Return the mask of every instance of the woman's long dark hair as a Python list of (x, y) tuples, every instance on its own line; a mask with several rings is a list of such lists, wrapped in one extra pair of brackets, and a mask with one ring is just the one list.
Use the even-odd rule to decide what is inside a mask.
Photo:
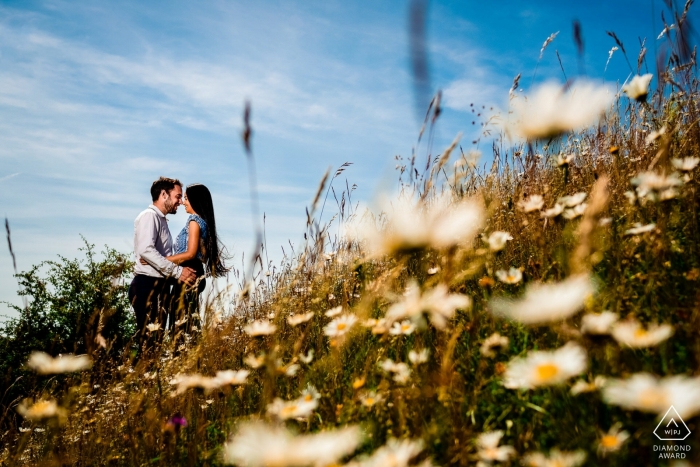
[(228, 258), (225, 248), (217, 236), (216, 225), (213, 204), (211, 194), (207, 187), (201, 184), (192, 184), (186, 187), (186, 196), (193, 210), (206, 222), (207, 228), (207, 234), (206, 239), (202, 239), (205, 252), (204, 259), (213, 277), (220, 277), (226, 274), (230, 270), (224, 265), (224, 260)]

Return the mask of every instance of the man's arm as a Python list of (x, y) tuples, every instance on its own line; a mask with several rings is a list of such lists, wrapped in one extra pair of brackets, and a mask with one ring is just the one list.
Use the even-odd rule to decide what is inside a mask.
[(159, 224), (156, 213), (145, 213), (139, 220), (136, 226), (135, 239), (135, 254), (137, 258), (141, 258), (166, 277), (180, 278), (183, 268), (168, 260), (156, 250), (155, 245), (159, 235)]

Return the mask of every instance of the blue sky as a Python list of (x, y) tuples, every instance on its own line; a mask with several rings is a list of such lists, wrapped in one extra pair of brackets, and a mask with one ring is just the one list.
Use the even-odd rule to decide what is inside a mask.
[[(9, 218), (19, 270), (60, 254), (75, 258), (81, 234), (99, 247), (105, 244), (127, 253), (132, 247), (133, 218), (150, 202), (148, 188), (159, 175), (179, 177), (184, 183), (202, 182), (213, 191), (220, 233), (239, 266), (243, 252), (250, 252), (253, 238), (245, 160), (240, 141), (242, 107), (247, 98), (252, 102), (253, 145), (258, 168), (261, 208), (267, 215), (267, 240), (272, 258), (281, 259), (281, 245), (299, 244), (305, 221), (305, 211), (325, 170), (348, 161), (355, 163), (337, 183), (358, 184), (355, 200), (367, 200), (396, 182), (394, 155), (410, 156), (420, 126), (414, 113), (407, 35), (407, 1), (200, 1), (1, 1), (0, 9), (0, 214)], [(590, 78), (622, 83), (630, 72), (619, 51), (603, 74), (612, 41), (604, 32), (613, 29), (623, 41), (634, 65), (639, 51), (638, 37), (646, 37), (650, 58), (660, 31), (662, 1), (647, 0), (606, 2), (429, 2), (427, 34), (432, 88), (444, 90), (445, 112), (439, 123), (434, 149), (438, 151), (462, 131), (465, 151), (477, 133), (468, 104), (503, 106), (514, 76), (521, 72), (524, 89), (548, 79), (564, 80), (554, 50), (559, 50), (568, 77), (580, 75), (572, 34), (572, 19), (580, 20), (585, 44), (584, 70)], [(8, 250), (0, 247), (0, 299), (19, 304)], [(532, 77), (543, 41), (556, 30), (561, 32), (544, 54), (533, 83)], [(175, 236), (186, 219), (183, 210), (169, 222)]]

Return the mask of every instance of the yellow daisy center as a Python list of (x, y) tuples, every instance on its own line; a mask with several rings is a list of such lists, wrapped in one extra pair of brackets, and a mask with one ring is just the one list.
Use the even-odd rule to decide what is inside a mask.
[(375, 399), (371, 397), (369, 397), (365, 399), (365, 404), (369, 406), (374, 405), (375, 401)]
[(649, 389), (642, 392), (639, 397), (639, 402), (642, 407), (647, 408), (652, 408), (658, 406), (663, 406), (666, 398), (665, 394), (661, 391), (654, 389)]
[(404, 332), (408, 331), (411, 327), (410, 324), (404, 324), (402, 325), (401, 326), (401, 331)]
[(337, 330), (341, 331), (345, 329), (347, 325), (344, 323), (338, 323), (337, 326)]
[(648, 333), (647, 330), (640, 328), (635, 331), (634, 336), (639, 339), (646, 337)]
[(291, 404), (287, 406), (286, 406), (281, 410), (280, 415), (283, 417), (289, 416), (293, 414), (297, 409), (297, 405), (295, 404)]
[(604, 435), (601, 440), (601, 444), (604, 448), (608, 448), (609, 449), (617, 447), (619, 443), (618, 437), (614, 435)]
[(304, 398), (304, 400), (308, 402), (312, 400), (313, 398), (314, 397), (310, 394), (307, 394)]
[(544, 363), (546, 364), (539, 365), (536, 370), (537, 376), (540, 381), (545, 382), (555, 377), (559, 372), (559, 368), (555, 365), (551, 363)]

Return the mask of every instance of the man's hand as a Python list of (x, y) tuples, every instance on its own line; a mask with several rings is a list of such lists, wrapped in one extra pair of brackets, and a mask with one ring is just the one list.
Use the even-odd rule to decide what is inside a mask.
[(196, 273), (192, 268), (187, 267), (183, 267), (181, 275), (178, 280), (190, 286), (191, 286), (195, 283), (197, 278)]
[(143, 259), (143, 258), (139, 258), (139, 262), (143, 265), (147, 265), (150, 264)]

